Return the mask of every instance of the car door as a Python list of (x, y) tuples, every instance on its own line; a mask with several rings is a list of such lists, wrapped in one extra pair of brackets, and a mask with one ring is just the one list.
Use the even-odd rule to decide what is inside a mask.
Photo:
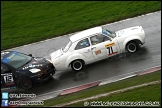
[(94, 35), (90, 37), (91, 43), (91, 47), (94, 58), (97, 60), (106, 59), (104, 58), (110, 57), (114, 55), (118, 54), (118, 50), (116, 44), (117, 46), (117, 42), (116, 39), (112, 39), (109, 37), (102, 34), (98, 34)]
[(86, 39), (83, 39), (79, 41), (78, 42), (75, 48), (75, 53), (77, 53), (83, 56), (84, 61), (87, 63), (93, 62), (94, 61), (94, 57), (91, 51), (91, 48), (90, 43), (88, 38), (84, 38)]
[(9, 67), (4, 64), (1, 63), (1, 88), (11, 87), (15, 86), (15, 82), (13, 76), (13, 75)]

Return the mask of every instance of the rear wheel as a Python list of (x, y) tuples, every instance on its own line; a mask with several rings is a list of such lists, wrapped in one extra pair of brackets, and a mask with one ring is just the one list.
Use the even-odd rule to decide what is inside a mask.
[(81, 60), (76, 60), (71, 63), (71, 67), (74, 71), (78, 71), (82, 70), (84, 66), (84, 62)]
[(139, 47), (139, 44), (134, 41), (129, 42), (126, 46), (126, 50), (130, 53), (133, 53), (137, 51), (138, 51)]
[(21, 76), (19, 79), (19, 86), (24, 89), (31, 89), (33, 85), (32, 86), (32, 82), (30, 78), (29, 77)]

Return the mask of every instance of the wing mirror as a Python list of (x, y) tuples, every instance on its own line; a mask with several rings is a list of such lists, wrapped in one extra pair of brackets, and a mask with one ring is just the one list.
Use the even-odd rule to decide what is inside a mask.
[(27, 55), (32, 57), (32, 54)]

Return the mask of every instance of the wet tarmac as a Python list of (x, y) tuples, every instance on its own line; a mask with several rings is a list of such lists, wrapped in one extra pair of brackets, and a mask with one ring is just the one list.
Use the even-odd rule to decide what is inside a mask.
[[(139, 17), (133, 18), (129, 20), (127, 20), (106, 25), (103, 25), (107, 28), (114, 30), (118, 30), (123, 29), (129, 27), (140, 25), (144, 28), (146, 37), (146, 42), (141, 48), (138, 52), (132, 54), (124, 53), (117, 56), (106, 59), (86, 66), (83, 70), (79, 72), (75, 72), (70, 69), (66, 71), (57, 71), (55, 75), (50, 80), (35, 86), (30, 90), (17, 89), (10, 92), (13, 93), (33, 93), (37, 95), (60, 90), (80, 85), (88, 83), (102, 80), (116, 76), (136, 71), (155, 66), (160, 65), (161, 65), (161, 11), (156, 13)], [(15, 48), (8, 50), (13, 50), (22, 52), (28, 54), (32, 54), (33, 56), (49, 58), (49, 54), (54, 51), (64, 46), (68, 41), (68, 39), (70, 35), (66, 36), (64, 36), (52, 39), (51, 39), (37, 43), (24, 46)]]

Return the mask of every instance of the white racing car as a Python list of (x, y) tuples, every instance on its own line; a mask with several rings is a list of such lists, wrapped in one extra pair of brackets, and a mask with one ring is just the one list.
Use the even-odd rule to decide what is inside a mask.
[(87, 64), (89, 64), (116, 55), (125, 52), (133, 53), (139, 50), (140, 46), (144, 44), (145, 42), (145, 34), (144, 29), (140, 26), (134, 26), (136, 27), (132, 27), (117, 31), (114, 32), (102, 27), (97, 27), (82, 31), (71, 36), (69, 41), (68, 43), (65, 47), (58, 50), (50, 54), (51, 59), (54, 66), (56, 70), (65, 70), (69, 68), (70, 67), (75, 71), (80, 71)]

